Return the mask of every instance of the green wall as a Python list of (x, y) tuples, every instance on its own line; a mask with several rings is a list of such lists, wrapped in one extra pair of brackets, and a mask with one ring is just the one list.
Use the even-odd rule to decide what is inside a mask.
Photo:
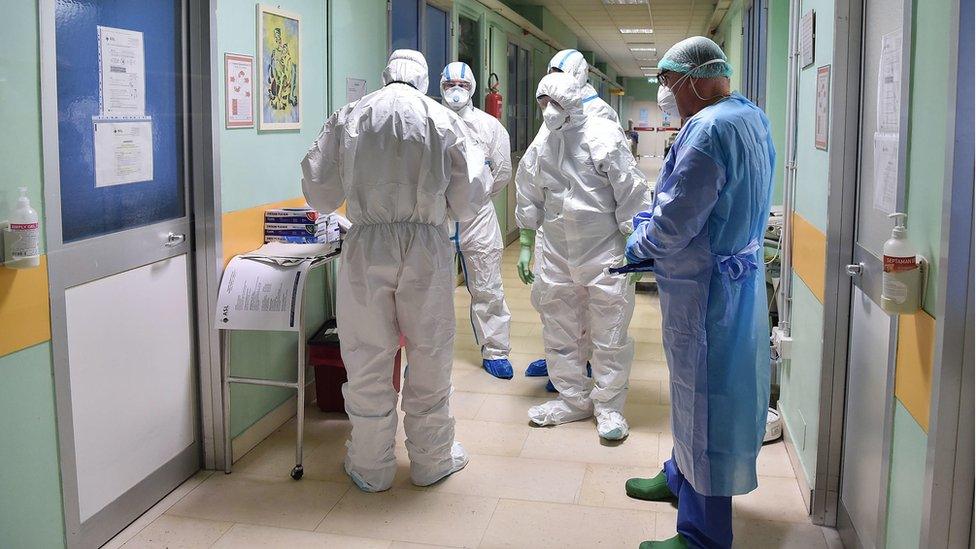
[[(815, 478), (820, 404), (819, 395), (822, 364), (822, 345), (824, 314), (822, 305), (802, 279), (794, 275), (793, 282), (792, 335), (794, 339), (793, 358), (782, 365), (780, 405), (786, 427), (795, 441), (807, 484), (813, 487)], [(827, 182), (828, 154), (814, 147), (814, 116), (816, 67), (832, 62), (833, 25), (833, 0), (803, 0), (801, 11), (816, 10), (818, 23), (814, 64), (800, 71), (798, 87), (797, 163), (795, 211), (822, 232), (826, 234), (827, 214)], [(777, 155), (782, 158), (787, 153), (781, 149)]]
[(740, 81), (742, 69), (743, 43), (742, 29), (743, 25), (743, 9), (742, 0), (734, 0), (729, 9), (715, 33), (714, 39), (723, 49), (733, 69), (733, 73), (730, 79), (731, 87), (733, 91), (740, 89)]
[[(325, 3), (315, 0), (283, 0), (276, 3), (281, 9), (301, 15), (301, 64), (302, 124), (300, 130), (259, 132), (256, 128), (226, 129), (222, 118), (220, 134), (220, 164), (222, 208), (225, 213), (302, 196), (300, 161), (318, 134), (327, 116), (325, 79), (326, 69), (326, 22)], [(217, 9), (217, 50), (219, 57), (220, 82), (223, 82), (223, 53), (256, 54), (256, 21), (255, 2), (246, 0), (220, 0)], [(219, 104), (223, 119), (224, 89), (220, 84)], [(255, 58), (255, 79), (257, 79), (260, 60)], [(254, 112), (260, 112), (257, 104)]]
[(816, 471), (818, 431), (820, 403), (820, 368), (822, 352), (823, 326), (823, 306), (798, 276), (793, 274), (793, 295), (792, 336), (794, 340), (792, 352), (793, 360), (785, 361), (781, 370), (779, 407), (786, 426), (794, 443), (806, 479), (811, 487)]
[(938, 269), (942, 219), (942, 199), (944, 179), (948, 98), (945, 84), (949, 78), (949, 23), (951, 11), (951, 0), (929, 0), (923, 3), (917, 2), (913, 6), (914, 31), (912, 59), (907, 186), (907, 204), (909, 239), (921, 254), (929, 259), (931, 267), (924, 305), (925, 310), (933, 316), (940, 312), (936, 310), (939, 274)]
[[(367, 80), (367, 93), (378, 90), (381, 85), (381, 76), (389, 57), (387, 45), (387, 9), (385, 0), (331, 0), (331, 13), (329, 45), (332, 49), (331, 83), (332, 101), (327, 112), (331, 113), (346, 104), (346, 77)], [(429, 85), (436, 86), (438, 82), (433, 82)]]
[(774, 187), (773, 204), (783, 204), (784, 163), (786, 139), (789, 24), (789, 0), (769, 0), (767, 16), (767, 36), (766, 99), (765, 111), (770, 122), (773, 141), (776, 152), (776, 165), (774, 171)]
[[(913, 35), (908, 137), (906, 199), (910, 240), (921, 254), (929, 259), (931, 266), (923, 309), (937, 319), (943, 314), (937, 302), (939, 287), (938, 259), (940, 254), (943, 198), (943, 185), (948, 175), (945, 171), (946, 130), (949, 113), (948, 97), (945, 85), (933, 87), (931, 82), (947, 82), (949, 78), (950, 43), (948, 31), (952, 15), (950, 0), (933, 0), (913, 5)], [(892, 439), (887, 518), (887, 548), (898, 549), (918, 546), (922, 516), (923, 480), (927, 449), (927, 433), (897, 398)], [(973, 98), (959, 98), (964, 101)]]
[[(220, 133), (220, 162), (222, 209), (226, 213), (302, 196), (300, 161), (317, 136), (328, 114), (326, 81), (327, 59), (327, 17), (325, 3), (314, 0), (282, 0), (276, 6), (301, 16), (302, 126), (300, 130), (271, 132), (255, 129), (226, 129), (222, 119)], [(299, 347), (296, 334), (243, 332), (233, 334), (229, 340), (233, 375), (288, 380), (294, 380)], [(223, 82), (223, 53), (256, 54), (256, 14), (254, 1), (221, 0), (217, 9), (217, 50), (219, 57), (220, 82)], [(231, 427), (235, 437), (294, 395), (292, 391), (276, 388), (235, 385), (231, 389), (232, 407)], [(306, 288), (306, 324), (310, 332), (318, 328), (325, 317), (324, 302), (316, 297), (324, 295), (324, 274), (319, 270), (310, 279)], [(224, 112), (224, 87), (220, 86), (220, 113)]]
[[(48, 342), (0, 357), (0, 457), (0, 547), (62, 547), (65, 542), (63, 522), (51, 352)], [(0, 115), (8, 127), (17, 130), (0, 133), (0, 161), (5, 173), (0, 179), (0, 218), (5, 218), (14, 205), (18, 194), (17, 187), (27, 186), (32, 205), (41, 217), (41, 249), (45, 249), (43, 234), (43, 182), (41, 162), (40, 93), (37, 5), (35, 1), (6, 2), (5, 48), (0, 51)]]
[(0, 358), (0, 413), (2, 417), (0, 424), (0, 500), (0, 547), (47, 548), (64, 547), (64, 539), (59, 460), (55, 413), (50, 344), (44, 343)]
[(648, 82), (647, 78), (643, 77), (629, 77), (625, 79), (626, 98), (627, 97), (634, 101), (648, 101), (657, 102), (657, 95), (658, 85)]
[(896, 398), (894, 416), (891, 465), (888, 498), (886, 542), (886, 549), (918, 549), (920, 536), (924, 477), (927, 447), (927, 435), (903, 405)]

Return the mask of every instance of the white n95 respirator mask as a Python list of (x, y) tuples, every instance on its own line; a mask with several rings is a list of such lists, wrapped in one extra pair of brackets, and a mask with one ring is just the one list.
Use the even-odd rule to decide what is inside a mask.
[(449, 107), (456, 110), (466, 106), (470, 100), (471, 96), (471, 92), (463, 87), (459, 86), (454, 86), (443, 92), (443, 96)]
[(664, 85), (660, 85), (657, 94), (657, 102), (659, 107), (663, 113), (676, 120), (681, 118), (678, 108), (675, 96), (670, 87)]
[(542, 114), (547, 128), (551, 131), (559, 131), (569, 120), (569, 115), (561, 108), (550, 101), (544, 109)]

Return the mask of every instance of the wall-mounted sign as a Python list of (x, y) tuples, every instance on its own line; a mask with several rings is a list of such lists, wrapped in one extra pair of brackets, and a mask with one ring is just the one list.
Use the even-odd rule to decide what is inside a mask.
[(879, 71), (877, 89), (877, 132), (898, 134), (900, 123), (901, 87), (902, 59), (902, 31), (900, 27), (899, 29), (883, 36), (881, 42), (882, 49), (879, 64)]
[(366, 79), (361, 79), (346, 77), (346, 103), (357, 101), (366, 95), (367, 88), (366, 87)]
[(225, 53), (225, 125), (227, 129), (238, 128), (254, 128), (253, 106), (254, 102), (253, 91), (254, 87), (253, 78), (253, 70), (254, 60), (253, 56), (229, 53)]
[(815, 148), (827, 151), (828, 145), (829, 121), (829, 102), (830, 80), (830, 64), (817, 68), (815, 111)]
[(800, 39), (799, 43), (800, 49), (801, 68), (805, 68), (814, 63), (815, 57), (815, 14), (814, 10), (810, 10), (801, 17), (800, 28)]

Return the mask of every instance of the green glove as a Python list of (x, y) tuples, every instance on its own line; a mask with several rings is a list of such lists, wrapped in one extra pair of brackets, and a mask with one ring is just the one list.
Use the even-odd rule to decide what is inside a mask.
[(531, 264), (534, 248), (536, 231), (529, 229), (521, 229), (519, 238), (520, 244), (520, 252), (517, 265), (519, 278), (525, 284), (532, 284), (534, 281), (534, 276), (531, 270)]
[(631, 284), (635, 284), (641, 280), (644, 274), (643, 272), (634, 272), (636, 273), (631, 273), (629, 276), (629, 281)]

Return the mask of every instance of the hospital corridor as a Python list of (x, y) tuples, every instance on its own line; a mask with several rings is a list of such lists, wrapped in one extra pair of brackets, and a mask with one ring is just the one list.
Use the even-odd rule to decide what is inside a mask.
[(0, 181), (0, 549), (976, 549), (976, 384), (976, 211), (974, 1), (970, 0), (5, 0), (0, 65)]
[[(646, 539), (673, 537), (675, 508), (670, 503), (637, 501), (614, 489), (630, 478), (644, 474), (648, 454), (663, 460), (671, 454), (668, 419), (668, 375), (661, 344), (660, 309), (654, 294), (638, 296), (639, 310), (631, 324), (637, 344), (626, 411), (632, 430), (625, 444), (598, 445), (593, 422), (574, 422), (566, 429), (527, 426), (524, 410), (547, 399), (544, 379), (516, 377), (509, 384), (484, 376), (467, 315), (470, 299), (463, 287), (454, 292), (457, 320), (452, 403), (459, 440), (473, 456), (465, 471), (423, 491), (409, 483), (402, 430), (398, 434), (399, 469), (393, 488), (378, 498), (366, 496), (347, 483), (341, 467), (349, 425), (345, 417), (308, 408), (306, 475), (299, 484), (282, 475), (294, 457), (294, 424), (286, 424), (243, 457), (230, 475), (202, 473), (188, 481), (117, 537), (107, 547), (515, 547), (630, 547)], [(764, 445), (759, 457), (759, 490), (734, 502), (736, 547), (841, 548), (837, 533), (810, 523), (782, 440)], [(518, 247), (509, 246), (504, 255), (504, 282), (512, 313), (512, 362), (526, 365), (543, 352), (539, 316), (528, 304), (528, 292), (514, 274)]]

